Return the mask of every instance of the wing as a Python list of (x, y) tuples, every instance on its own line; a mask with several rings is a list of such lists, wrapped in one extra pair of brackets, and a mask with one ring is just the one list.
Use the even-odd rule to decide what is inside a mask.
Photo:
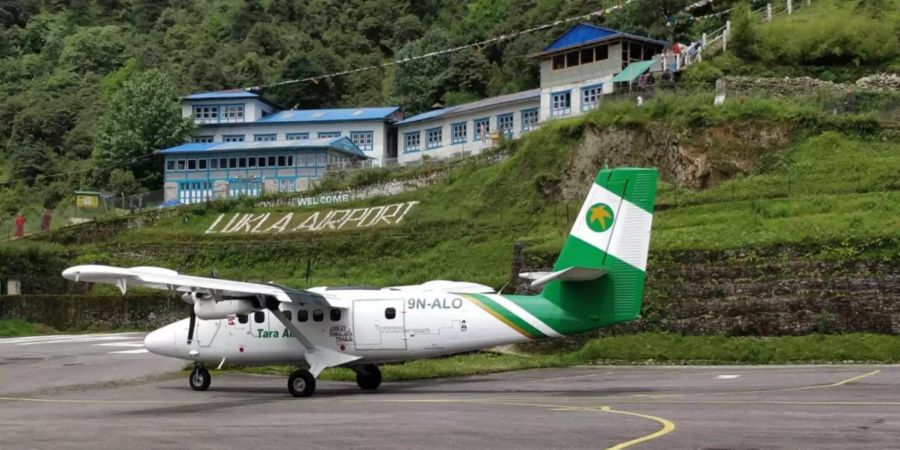
[(67, 269), (61, 274), (64, 278), (75, 281), (111, 284), (117, 286), (124, 294), (129, 286), (137, 286), (165, 290), (172, 292), (200, 292), (209, 294), (216, 299), (255, 296), (263, 296), (275, 298), (280, 302), (306, 304), (335, 308), (348, 308), (338, 299), (329, 299), (318, 293), (269, 284), (253, 283), (184, 275), (180, 274), (176, 271), (157, 267), (141, 267), (123, 268), (101, 265), (79, 265)]

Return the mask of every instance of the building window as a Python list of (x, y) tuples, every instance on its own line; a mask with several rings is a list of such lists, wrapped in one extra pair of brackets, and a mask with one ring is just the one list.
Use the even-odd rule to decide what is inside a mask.
[(257, 158), (255, 157), (249, 157), (248, 160), (248, 167), (251, 168), (255, 168), (257, 165)]
[(247, 158), (245, 157), (242, 157), (238, 158), (238, 164), (239, 168), (245, 168), (247, 167), (247, 163), (246, 162)]
[(534, 129), (538, 127), (539, 114), (539, 110), (535, 108), (521, 111), (521, 117), (522, 131), (529, 131)]
[(224, 105), (222, 108), (222, 122), (244, 122), (244, 105)]
[(442, 146), (442, 128), (434, 128), (426, 130), (427, 148), (432, 149), (438, 148)]
[(232, 169), (237, 168), (237, 158), (232, 158), (229, 158), (229, 163), (228, 167)]
[(566, 54), (566, 68), (574, 67), (579, 65), (579, 57), (580, 51), (574, 51)]
[(218, 164), (219, 160), (215, 158), (211, 159), (210, 160), (210, 169), (218, 169)]
[(327, 154), (323, 153), (319, 153), (318, 155), (317, 153), (317, 166), (320, 167), (324, 167), (326, 166), (328, 162), (327, 158)]
[(184, 171), (186, 166), (185, 160), (178, 160), (177, 163), (177, 170), (180, 171)]
[(366, 132), (351, 132), (350, 137), (351, 141), (361, 150), (366, 151), (372, 151), (373, 147), (374, 133), (370, 131)]
[(595, 60), (598, 61), (604, 60), (608, 59), (608, 45), (602, 45), (595, 48)]
[(212, 143), (214, 137), (212, 136), (195, 136), (191, 138), (191, 143)]
[(321, 139), (330, 138), (337, 138), (341, 136), (341, 132), (337, 131), (335, 132), (318, 132), (317, 134), (317, 138)]
[(193, 109), (195, 122), (206, 123), (214, 123), (218, 122), (219, 106), (194, 106)]
[(254, 137), (254, 141), (257, 142), (269, 142), (276, 141), (277, 137), (277, 134), (273, 133), (269, 134), (255, 134)]
[(581, 109), (582, 111), (586, 111), (594, 109), (598, 106), (601, 100), (602, 92), (602, 85), (595, 85), (582, 88)]
[(286, 166), (289, 167), (293, 167), (294, 165), (294, 157), (293, 155), (289, 155), (285, 158), (287, 158)]
[(205, 159), (200, 159), (197, 161), (198, 169), (199, 170), (206, 170), (207, 168), (207, 160)]
[(503, 135), (508, 138), (512, 137), (514, 128), (514, 117), (512, 113), (507, 113), (509, 114), (497, 115), (498, 131)]
[(227, 169), (228, 167), (227, 159), (225, 158), (220, 158), (219, 161), (219, 169)]
[(174, 171), (175, 169), (175, 161), (173, 160), (167, 160), (166, 163), (166, 171)]
[(552, 58), (552, 68), (553, 70), (557, 70), (564, 69), (565, 67), (565, 55), (561, 54), (559, 55), (554, 55)]
[(269, 156), (268, 159), (268, 166), (271, 167), (275, 167), (276, 165), (276, 157), (274, 156)]
[(487, 139), (489, 137), (490, 129), (490, 123), (489, 118), (484, 118), (480, 119), (475, 119), (473, 122), (473, 140), (475, 141)]
[(258, 157), (258, 167), (263, 168), (267, 167), (267, 158), (264, 156), (260, 157)]
[(569, 90), (565, 92), (551, 93), (551, 115), (556, 117), (565, 116), (571, 114), (571, 94)]
[(245, 136), (243, 135), (227, 135), (223, 136), (223, 142), (229, 143), (230, 142), (244, 142)]
[(309, 138), (309, 133), (305, 132), (303, 133), (287, 133), (286, 138), (288, 140), (308, 140)]
[(280, 167), (285, 167), (286, 165), (286, 157), (284, 156), (278, 156), (277, 159), (277, 166)]
[(420, 132), (416, 131), (411, 133), (404, 133), (404, 153), (417, 152), (421, 150), (420, 143)]
[(460, 123), (456, 123), (451, 125), (451, 140), (452, 144), (459, 144), (467, 142), (467, 124), (464, 122)]
[(581, 64), (586, 64), (594, 62), (595, 56), (593, 48), (589, 48), (581, 50), (580, 61)]

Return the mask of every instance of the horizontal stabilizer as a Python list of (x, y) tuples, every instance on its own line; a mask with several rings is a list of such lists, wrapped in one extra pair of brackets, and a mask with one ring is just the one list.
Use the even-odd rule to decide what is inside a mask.
[(590, 281), (598, 279), (606, 274), (606, 271), (602, 269), (581, 267), (570, 267), (565, 269), (553, 272), (529, 272), (521, 273), (520, 277), (527, 279), (532, 280), (531, 286), (536, 288), (544, 285), (554, 280), (569, 281)]

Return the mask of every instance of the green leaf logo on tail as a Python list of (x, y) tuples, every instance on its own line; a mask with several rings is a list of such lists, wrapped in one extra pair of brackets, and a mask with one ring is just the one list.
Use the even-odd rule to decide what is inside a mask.
[(597, 203), (590, 207), (587, 212), (586, 221), (588, 226), (592, 231), (600, 233), (609, 229), (612, 225), (614, 221), (614, 215), (612, 209), (607, 205), (603, 203)]

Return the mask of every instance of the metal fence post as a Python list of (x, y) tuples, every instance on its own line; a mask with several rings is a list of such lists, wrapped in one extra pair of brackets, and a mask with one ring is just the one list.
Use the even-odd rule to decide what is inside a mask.
[(766, 20), (767, 22), (771, 22), (772, 18), (772, 5), (771, 3), (767, 3), (766, 8)]
[(731, 26), (731, 22), (732, 21), (728, 20), (726, 21), (725, 30), (723, 31), (722, 38), (722, 48), (723, 52), (727, 51), (727, 40), (730, 33)]
[(786, 2), (787, 14), (790, 15), (792, 14), (793, 7), (792, 2), (792, 0), (786, 0)]

